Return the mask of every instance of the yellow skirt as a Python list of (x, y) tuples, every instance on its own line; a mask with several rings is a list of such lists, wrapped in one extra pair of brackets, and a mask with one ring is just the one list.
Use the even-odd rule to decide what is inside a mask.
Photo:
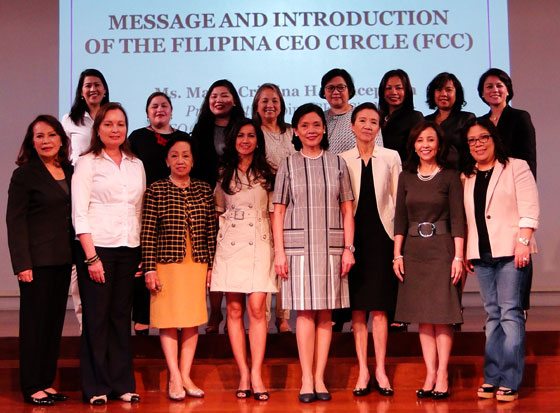
[(186, 243), (186, 255), (181, 263), (158, 263), (156, 268), (158, 276), (162, 285), (162, 291), (151, 294), (150, 325), (155, 328), (172, 328), (195, 327), (206, 323), (208, 319), (206, 300), (206, 285), (207, 263), (197, 263), (192, 260), (191, 244), (187, 232)]

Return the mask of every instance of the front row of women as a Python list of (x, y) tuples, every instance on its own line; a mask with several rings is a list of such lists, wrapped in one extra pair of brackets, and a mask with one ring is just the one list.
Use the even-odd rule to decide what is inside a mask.
[[(141, 261), (151, 295), (151, 325), (160, 328), (161, 342), (169, 370), (169, 398), (204, 397), (204, 392), (190, 379), (199, 326), (207, 321), (205, 288), (226, 293), (229, 340), (240, 372), (237, 398), (269, 399), (261, 374), (266, 340), (265, 293), (276, 291), (275, 274), (282, 278), (282, 308), (297, 311), (296, 337), (302, 373), (299, 401), (330, 400), (324, 377), (331, 337), (331, 309), (351, 307), (359, 370), (354, 395), (367, 395), (374, 386), (383, 395), (394, 394), (385, 369), (388, 313), (393, 311), (396, 296), (396, 320), (417, 323), (427, 373), (418, 397), (446, 398), (449, 394), (448, 362), (452, 344), (451, 324), (462, 322), (458, 284), (464, 276), (463, 263), (477, 275), (487, 315), (484, 383), (478, 390), (478, 397), (515, 400), (523, 373), (524, 321), (521, 300), (531, 254), (536, 251), (533, 233), (538, 225), (539, 211), (536, 184), (526, 162), (508, 157), (494, 125), (485, 119), (470, 121), (463, 136), (470, 151), (463, 176), (446, 167), (445, 138), (436, 123), (424, 122), (413, 130), (408, 141), (409, 157), (402, 173), (398, 153), (374, 144), (381, 122), (377, 108), (371, 103), (360, 104), (351, 115), (357, 146), (339, 156), (329, 153), (324, 113), (317, 105), (305, 104), (292, 116), (297, 152), (280, 163), (276, 179), (266, 160), (262, 130), (249, 119), (236, 124), (228, 138), (215, 196), (207, 183), (189, 177), (196, 160), (188, 136), (171, 138), (165, 148), (170, 177), (153, 183), (146, 191), (143, 164), (128, 150), (126, 113), (118, 103), (108, 103), (100, 109), (94, 122), (91, 148), (77, 163), (74, 175), (68, 159), (68, 139), (57, 119), (40, 115), (28, 128), (10, 185), (7, 218), (10, 252), (21, 290), (20, 320), (21, 386), (25, 401), (45, 406), (67, 399), (53, 388), (71, 264), (74, 229), (81, 245), (75, 251), (83, 311), (83, 329), (80, 354), (83, 400), (97, 406), (111, 398), (133, 403), (140, 400), (135, 388), (130, 347), (130, 319), (134, 276)], [(376, 365), (373, 379), (367, 367), (367, 312), (371, 315)], [(250, 328), (251, 368), (247, 362), (243, 315), (246, 294)], [(216, 227), (216, 211), (219, 215), (219, 232)]]

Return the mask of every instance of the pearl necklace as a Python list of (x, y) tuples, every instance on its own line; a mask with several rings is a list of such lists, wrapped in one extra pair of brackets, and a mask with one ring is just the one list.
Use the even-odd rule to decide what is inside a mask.
[(430, 175), (422, 175), (420, 172), (419, 168), (418, 167), (417, 174), (418, 178), (422, 181), (429, 181), (433, 179), (441, 170), (442, 169), (438, 166)]

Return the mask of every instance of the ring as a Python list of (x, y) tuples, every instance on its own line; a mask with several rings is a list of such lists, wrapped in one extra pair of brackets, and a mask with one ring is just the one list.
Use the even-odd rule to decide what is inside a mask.
[(530, 259), (526, 257), (525, 257), (521, 259), (524, 261), (528, 261)]

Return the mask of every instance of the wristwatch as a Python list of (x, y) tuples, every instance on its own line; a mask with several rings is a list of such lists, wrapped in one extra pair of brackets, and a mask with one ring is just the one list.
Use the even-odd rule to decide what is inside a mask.
[(352, 254), (353, 253), (355, 252), (355, 248), (354, 245), (350, 244), (352, 245), (346, 245), (344, 248), (349, 250)]
[(525, 246), (528, 246), (530, 241), (528, 238), (520, 237), (518, 238), (518, 242)]

